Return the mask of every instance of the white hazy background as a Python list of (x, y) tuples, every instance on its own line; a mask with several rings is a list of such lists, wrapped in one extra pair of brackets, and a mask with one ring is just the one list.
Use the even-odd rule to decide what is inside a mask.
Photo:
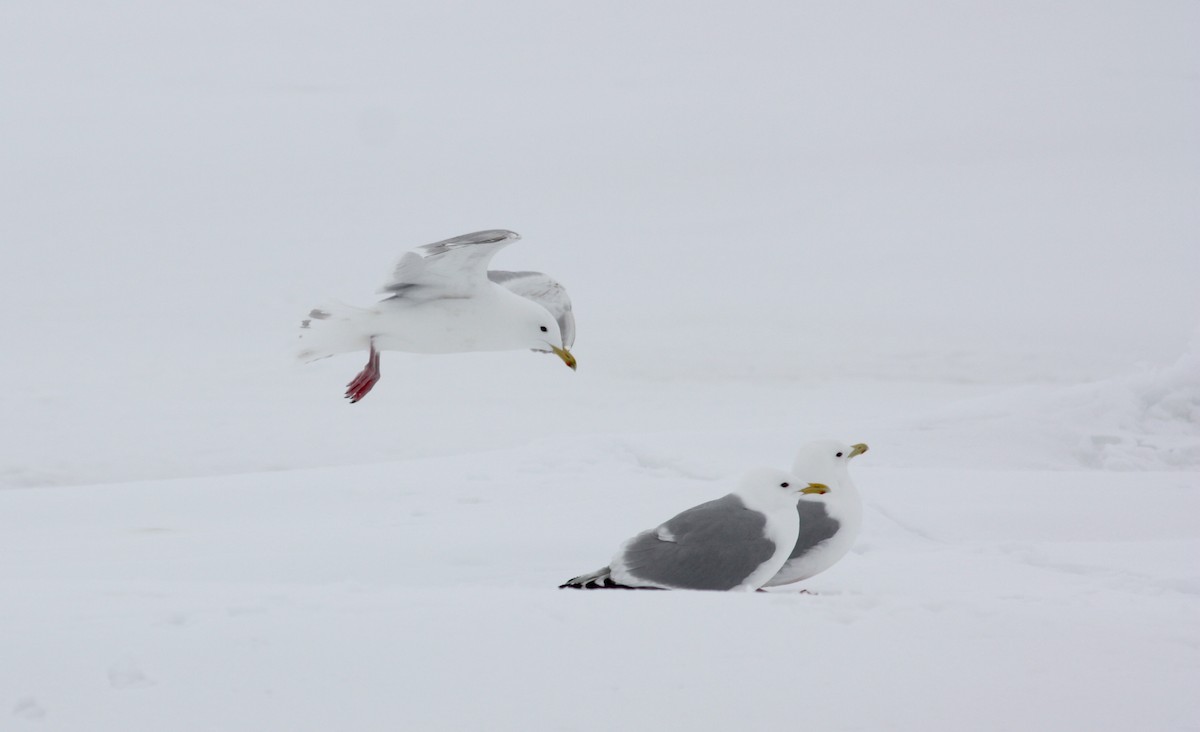
[[(1200, 321), (1200, 52), (1193, 38), (1200, 12), (1194, 3), (911, 3), (437, 3), (13, 3), (0, 7), (0, 217), (5, 483), (31, 485), (245, 469), (391, 456), (411, 437), (463, 418), (449, 382), (482, 382), (572, 400), (593, 379), (813, 379), (855, 374), (881, 379), (1068, 380), (1100, 378), (1179, 356)], [(352, 415), (334, 398), (361, 364), (345, 359), (313, 380), (288, 362), (295, 321), (327, 296), (366, 304), (404, 249), (488, 226), (510, 228), (524, 235), (494, 266), (548, 271), (567, 284), (578, 307), (580, 378), (526, 354), (435, 361), (389, 356), (381, 390)], [(421, 409), (399, 394), (405, 380), (444, 392)], [(554, 430), (588, 431), (587, 415), (566, 407)]]
[[(0, 2), (0, 563), (0, 728), (57, 730), (704, 729), (810, 727), (815, 730), (1195, 730), (1200, 568), (1200, 4), (1193, 2), (437, 2)], [(818, 594), (559, 593), (556, 583), (601, 565), (625, 536), (728, 490), (733, 477), (755, 464), (788, 465), (798, 443), (816, 435), (872, 444), (854, 468), (868, 511), (856, 552), (806, 586)], [(525, 238), (496, 257), (495, 268), (545, 270), (566, 284), (576, 304), (578, 374), (551, 357), (522, 352), (431, 357), (385, 353), (381, 384), (357, 406), (340, 397), (365, 354), (297, 366), (292, 357), (299, 319), (327, 298), (368, 305), (403, 251), (483, 228), (512, 228)]]

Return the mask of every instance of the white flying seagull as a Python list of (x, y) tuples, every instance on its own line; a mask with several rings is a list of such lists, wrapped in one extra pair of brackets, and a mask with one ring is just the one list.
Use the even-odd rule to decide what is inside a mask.
[(308, 362), (337, 354), (366, 350), (370, 353), (365, 367), (347, 386), (346, 396), (352, 404), (363, 398), (380, 379), (380, 350), (433, 354), (526, 349), (556, 354), (573, 371), (577, 364), (569, 349), (574, 344), (575, 326), (570, 299), (561, 284), (539, 272), (487, 271), (494, 253), (521, 237), (508, 230), (487, 230), (460, 236), (420, 247), (424, 253), (408, 252), (400, 259), (389, 282), (379, 291), (390, 295), (370, 309), (337, 304), (314, 308), (301, 323), (299, 359)]
[(735, 492), (684, 511), (655, 528), (643, 532), (625, 542), (607, 567), (566, 581), (561, 587), (581, 589), (649, 589), (734, 590), (753, 591), (775, 576), (792, 551), (799, 532), (796, 504), (826, 498), (830, 488), (820, 484), (799, 482), (792, 474), (772, 468), (759, 468), (746, 473)]
[(793, 548), (781, 569), (764, 586), (770, 587), (794, 583), (807, 579), (831, 567), (850, 550), (859, 532), (863, 511), (861, 498), (848, 472), (849, 460), (869, 450), (865, 443), (850, 445), (831, 440), (811, 442), (801, 447), (794, 461), (792, 472), (802, 481), (817, 481), (828, 486), (830, 490), (827, 500), (819, 502), (800, 501), (797, 506), (800, 530)]

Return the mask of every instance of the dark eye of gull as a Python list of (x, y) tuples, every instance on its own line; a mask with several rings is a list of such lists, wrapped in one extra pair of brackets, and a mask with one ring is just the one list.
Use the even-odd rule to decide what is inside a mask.
[(540, 326), (540, 331), (543, 332), (548, 332), (548, 328), (545, 326)]
[(837, 454), (836, 452), (836, 457), (840, 458), (841, 456), (842, 458), (843, 454), (842, 452), (838, 452)]
[(780, 484), (780, 487), (785, 488), (789, 487), (789, 483), (785, 482)]

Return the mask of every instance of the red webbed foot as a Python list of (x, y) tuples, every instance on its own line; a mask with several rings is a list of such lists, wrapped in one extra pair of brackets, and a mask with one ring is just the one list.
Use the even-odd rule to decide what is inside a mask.
[(347, 386), (345, 396), (352, 404), (358, 402), (371, 390), (381, 377), (379, 352), (375, 349), (373, 339), (370, 345), (370, 355), (366, 365)]

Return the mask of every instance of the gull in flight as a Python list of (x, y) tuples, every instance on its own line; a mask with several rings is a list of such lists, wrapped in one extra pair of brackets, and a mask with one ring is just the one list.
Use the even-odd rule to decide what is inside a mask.
[(305, 363), (342, 353), (368, 350), (368, 363), (348, 385), (345, 396), (354, 404), (363, 398), (380, 379), (380, 352), (386, 350), (431, 354), (528, 349), (555, 354), (574, 371), (577, 362), (570, 351), (576, 333), (571, 301), (562, 285), (541, 272), (488, 271), (489, 262), (498, 251), (521, 237), (508, 230), (488, 230), (467, 234), (420, 247), (421, 252), (404, 253), (388, 282), (379, 290), (388, 296), (368, 309), (339, 304), (315, 307), (301, 323), (298, 358)]

